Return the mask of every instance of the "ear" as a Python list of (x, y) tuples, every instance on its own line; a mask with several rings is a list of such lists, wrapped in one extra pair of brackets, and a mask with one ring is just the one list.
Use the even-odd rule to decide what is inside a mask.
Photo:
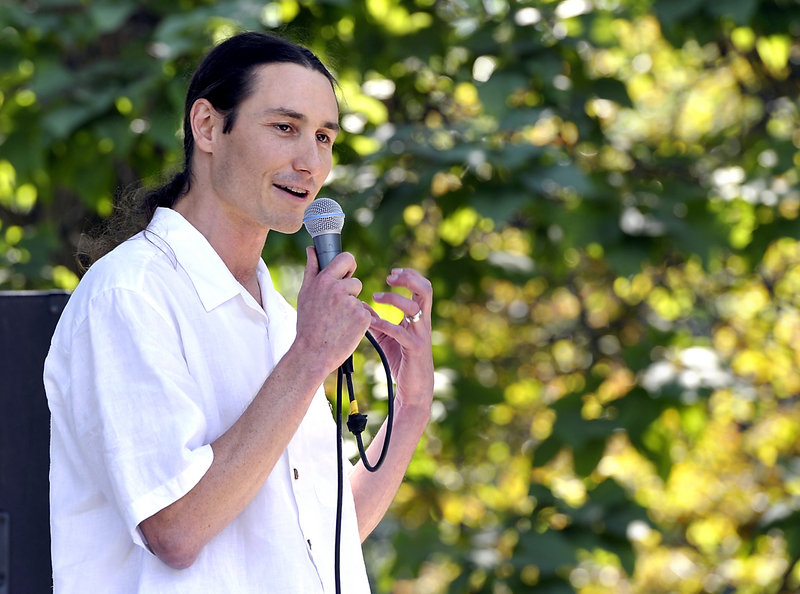
[(207, 99), (202, 98), (195, 101), (190, 112), (190, 122), (195, 145), (198, 149), (209, 154), (213, 152), (214, 138), (214, 132), (216, 127), (222, 125), (222, 118)]

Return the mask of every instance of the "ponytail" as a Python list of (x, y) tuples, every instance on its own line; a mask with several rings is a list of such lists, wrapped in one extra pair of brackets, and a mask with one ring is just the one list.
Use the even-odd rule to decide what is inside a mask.
[(96, 235), (81, 234), (76, 257), (80, 269), (84, 272), (97, 260), (120, 244), (147, 227), (158, 207), (172, 208), (182, 196), (188, 192), (191, 184), (191, 174), (188, 167), (175, 175), (166, 183), (154, 189), (149, 190), (135, 188), (123, 191), (118, 197), (111, 215), (102, 225), (100, 232)]

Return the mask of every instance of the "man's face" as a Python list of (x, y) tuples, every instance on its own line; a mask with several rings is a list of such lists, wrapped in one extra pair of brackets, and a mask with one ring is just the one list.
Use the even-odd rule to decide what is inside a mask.
[(332, 144), (338, 132), (338, 105), (330, 82), (322, 73), (293, 63), (275, 63), (258, 67), (253, 74), (253, 93), (240, 104), (235, 122), (229, 133), (222, 135), (220, 126), (216, 135), (211, 166), (211, 181), (214, 192), (222, 202), (226, 213), (241, 220), (246, 225), (254, 225), (286, 233), (294, 233), (300, 228), (304, 209), (316, 196), (332, 167)]

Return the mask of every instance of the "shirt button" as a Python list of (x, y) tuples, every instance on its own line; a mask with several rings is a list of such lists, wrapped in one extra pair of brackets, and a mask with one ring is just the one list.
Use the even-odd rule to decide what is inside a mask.
[(295, 480), (299, 479), (299, 472), (297, 468), (294, 468), (293, 471), (294, 478)]

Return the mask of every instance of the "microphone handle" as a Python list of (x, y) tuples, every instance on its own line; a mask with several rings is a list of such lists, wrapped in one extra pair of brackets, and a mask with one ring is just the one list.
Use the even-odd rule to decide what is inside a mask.
[(341, 233), (324, 233), (313, 238), (315, 248), (318, 260), (320, 271), (328, 265), (332, 259), (342, 251), (341, 242)]
[[(313, 239), (320, 270), (324, 269), (337, 254), (341, 253), (341, 234), (334, 232), (317, 235)], [(340, 370), (344, 373), (349, 375), (353, 373), (353, 363), (352, 354), (340, 365)]]

